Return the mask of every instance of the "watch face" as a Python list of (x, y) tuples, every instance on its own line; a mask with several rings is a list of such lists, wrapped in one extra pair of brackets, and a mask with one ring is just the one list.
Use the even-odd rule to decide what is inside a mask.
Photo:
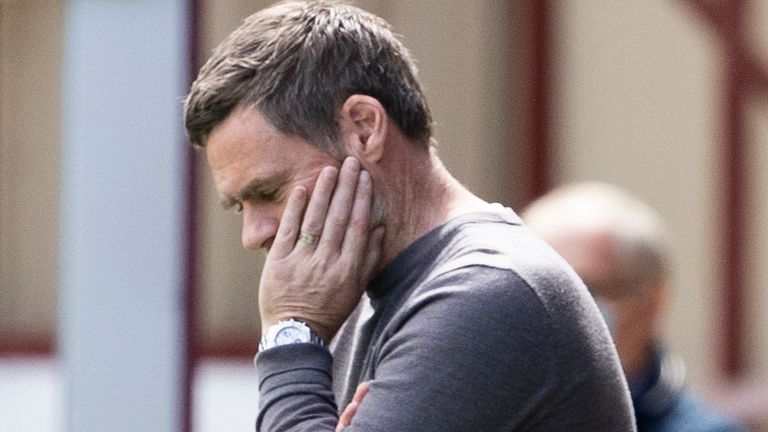
[(279, 330), (275, 336), (275, 345), (282, 345), (300, 343), (304, 342), (308, 342), (308, 340), (300, 328), (295, 326), (288, 326)]

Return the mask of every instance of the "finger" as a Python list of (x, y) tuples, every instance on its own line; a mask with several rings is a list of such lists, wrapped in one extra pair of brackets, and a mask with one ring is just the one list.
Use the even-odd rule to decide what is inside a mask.
[(359, 403), (354, 401), (347, 405), (347, 406), (339, 417), (339, 421), (336, 428), (335, 432), (341, 432), (345, 427), (349, 426), (357, 411)]
[(351, 424), (351, 422), (358, 410), (360, 404), (368, 392), (370, 387), (370, 381), (367, 381), (360, 384), (357, 388), (351, 403), (348, 405), (340, 416), (336, 431), (339, 432), (345, 427)]
[[(329, 166), (322, 169), (317, 179), (311, 196), (305, 212), (301, 227), (301, 235), (307, 235), (319, 238), (322, 234), (325, 219), (328, 208), (335, 185), (338, 171), (335, 167)], [(297, 245), (314, 248), (317, 245), (312, 245), (307, 242), (302, 241)]]
[(270, 256), (281, 258), (289, 254), (295, 246), (306, 198), (307, 192), (305, 188), (300, 186), (292, 190), (290, 194), (281, 218), (279, 226), (272, 246), (269, 251)]
[(365, 397), (369, 390), (370, 386), (370, 381), (365, 381), (358, 386), (355, 393), (353, 397), (353, 402), (361, 403), (364, 397)]
[(323, 235), (317, 248), (335, 251), (339, 248), (344, 238), (358, 182), (358, 177), (360, 169), (360, 164), (358, 160), (353, 157), (347, 157), (343, 163), (339, 173), (336, 188), (333, 194), (324, 224), (323, 229)]
[(359, 257), (365, 252), (365, 248), (368, 242), (371, 213), (372, 189), (370, 174), (366, 171), (361, 171), (359, 175), (357, 188), (350, 217), (349, 225), (347, 229), (342, 250), (342, 253), (350, 254), (355, 257)]
[[(368, 242), (367, 249), (364, 255), (366, 260), (364, 264), (362, 275), (366, 278), (371, 278), (380, 261), (383, 254), (383, 241), (385, 233), (385, 226), (379, 226), (372, 231)], [(363, 281), (367, 283), (367, 280)]]

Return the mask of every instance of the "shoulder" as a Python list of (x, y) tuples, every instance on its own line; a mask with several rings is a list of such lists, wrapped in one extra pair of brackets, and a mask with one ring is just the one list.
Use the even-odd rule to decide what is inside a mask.
[(592, 371), (595, 364), (613, 373), (616, 369), (612, 342), (598, 311), (583, 283), (559, 255), (521, 224), (495, 220), (474, 220), (463, 223), (449, 234), (451, 239), (436, 260), (426, 267), (427, 273), (417, 286), (409, 293), (398, 313), (398, 323), (423, 323), (423, 319), (451, 322), (451, 331), (473, 335), (491, 325), (496, 330), (482, 334), (492, 338), (487, 342), (505, 342), (526, 346), (535, 345), (539, 358), (546, 358), (553, 362), (567, 359), (570, 364), (582, 366), (585, 371)]
[[(498, 419), (509, 415), (510, 407), (514, 408), (516, 418), (524, 424), (550, 425), (549, 430), (617, 430), (632, 422), (628, 393), (607, 331), (593, 302), (575, 274), (557, 255), (520, 224), (483, 220), (472, 220), (440, 233), (440, 241), (431, 242), (424, 249), (438, 253), (420, 255), (414, 283), (403, 295), (383, 305), (381, 333), (374, 333), (375, 343), (371, 352), (373, 375), (379, 380), (402, 375), (404, 368), (416, 376), (440, 376), (440, 391), (446, 386), (452, 395), (461, 390), (451, 388), (451, 382), (462, 388), (473, 388), (466, 402), (470, 403), (473, 394), (482, 393), (496, 401), (505, 401), (487, 409), (498, 409)], [(476, 400), (477, 406), (488, 406), (486, 401)]]
[(479, 219), (466, 221), (447, 233), (448, 242), (444, 243), (443, 251), (430, 266), (422, 288), (431, 289), (437, 286), (459, 282), (466, 288), (484, 288), (480, 291), (485, 295), (510, 296), (509, 289), (528, 290), (551, 313), (559, 315), (564, 310), (574, 310), (574, 303), (581, 305), (577, 310), (581, 311), (583, 304), (591, 302), (589, 294), (580, 279), (566, 262), (552, 249), (516, 219)]
[(448, 224), (437, 233), (440, 241), (430, 245), (439, 248), (440, 252), (422, 263), (423, 274), (408, 295), (405, 311), (410, 307), (440, 300), (471, 313), (513, 315), (516, 323), (542, 325), (546, 335), (554, 326), (561, 327), (562, 333), (580, 332), (585, 335), (594, 334), (594, 327), (603, 323), (585, 286), (567, 263), (551, 248), (529, 230), (511, 210), (498, 207), (498, 212), (466, 215)]

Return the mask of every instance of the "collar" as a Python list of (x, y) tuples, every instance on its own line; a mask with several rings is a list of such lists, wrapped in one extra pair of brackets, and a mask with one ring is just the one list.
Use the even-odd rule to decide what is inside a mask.
[(515, 225), (522, 225), (520, 217), (511, 209), (497, 203), (488, 204), (487, 210), (463, 214), (448, 220), (417, 239), (407, 247), (370, 282), (367, 289), (368, 296), (372, 299), (372, 304), (375, 308), (382, 297), (389, 294), (393, 287), (403, 286), (405, 280), (412, 277), (412, 273), (424, 268), (425, 263), (433, 262), (451, 240), (450, 234), (462, 226), (469, 223), (503, 223)]

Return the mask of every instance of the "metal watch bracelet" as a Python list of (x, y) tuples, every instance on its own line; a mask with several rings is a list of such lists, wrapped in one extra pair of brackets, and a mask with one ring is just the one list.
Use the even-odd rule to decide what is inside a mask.
[(263, 351), (275, 347), (279, 346), (303, 343), (308, 343), (318, 345), (322, 347), (327, 347), (327, 345), (305, 322), (294, 319), (280, 321), (271, 326), (263, 336), (259, 345), (259, 351)]

